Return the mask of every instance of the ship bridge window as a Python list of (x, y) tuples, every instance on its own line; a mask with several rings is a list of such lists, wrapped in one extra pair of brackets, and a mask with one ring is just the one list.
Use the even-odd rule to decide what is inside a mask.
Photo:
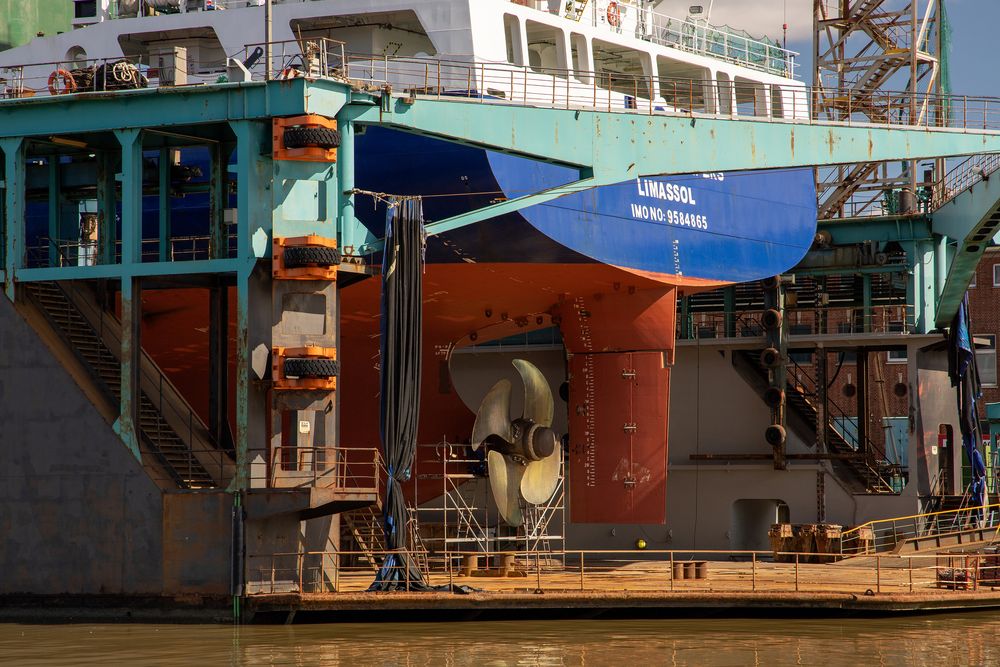
[(706, 113), (715, 113), (715, 98), (711, 80), (711, 73), (709, 69), (661, 56), (657, 60), (657, 73), (660, 97), (668, 104), (675, 108)]
[(528, 20), (526, 24), (527, 47), (528, 53), (528, 64), (533, 71), (546, 73), (565, 78), (567, 75), (568, 65), (565, 61), (565, 33), (561, 30), (548, 25)]
[(735, 93), (737, 114), (744, 116), (768, 116), (768, 105), (767, 86), (762, 83), (742, 78), (735, 77)]
[(599, 86), (633, 98), (650, 98), (651, 61), (650, 54), (594, 39), (593, 45), (595, 70), (597, 74)]

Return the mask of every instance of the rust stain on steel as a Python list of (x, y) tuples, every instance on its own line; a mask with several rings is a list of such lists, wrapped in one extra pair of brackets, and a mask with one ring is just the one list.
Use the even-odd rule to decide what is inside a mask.
[(795, 132), (793, 127), (790, 132), (790, 147), (791, 157), (794, 158), (795, 154)]
[(873, 154), (874, 148), (874, 144), (872, 132), (869, 129), (868, 142), (868, 157), (871, 158)]
[(828, 142), (829, 152), (831, 156), (835, 151), (836, 138), (833, 129), (828, 130)]

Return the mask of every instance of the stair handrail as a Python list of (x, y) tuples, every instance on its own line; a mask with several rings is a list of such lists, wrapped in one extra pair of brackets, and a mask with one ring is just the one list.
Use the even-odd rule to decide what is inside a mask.
[[(213, 469), (218, 473), (212, 477), (218, 485), (223, 485), (232, 475), (234, 467), (228, 456), (215, 441), (208, 428), (177, 388), (145, 350), (140, 348), (140, 362), (139, 366), (140, 382), (139, 390), (155, 405), (166, 422), (183, 441), (185, 431), (188, 437), (185, 443), (189, 452), (206, 470)], [(120, 360), (108, 342), (109, 338), (120, 346), (122, 323), (110, 313), (78, 296), (79, 288), (75, 285), (56, 284), (77, 311), (81, 314), (115, 359)], [(167, 406), (173, 413), (174, 420), (168, 418)], [(155, 389), (155, 400), (151, 393), (150, 389)], [(99, 321), (95, 328), (94, 321), (95, 316)], [(165, 395), (169, 398), (165, 405), (163, 399)], [(204, 457), (210, 457), (207, 466)], [(140, 406), (136, 406), (137, 414)]]
[[(835, 420), (839, 417), (844, 424), (851, 417), (837, 402), (827, 395), (826, 408), (827, 427), (833, 428), (844, 441), (860, 454), (857, 460), (862, 463), (882, 489), (893, 489), (891, 481), (887, 480), (885, 474), (898, 466), (890, 462), (883, 447), (866, 435), (863, 442), (857, 433), (851, 434), (845, 428), (843, 431), (836, 429)], [(816, 381), (807, 370), (803, 368), (790, 357), (787, 364), (792, 372), (786, 375), (786, 383), (801, 394), (808, 401), (810, 397), (818, 399), (819, 394)], [(821, 428), (817, 422), (816, 429)], [(808, 384), (802, 380), (807, 380)]]
[[(887, 548), (881, 550), (889, 550), (902, 541), (912, 538), (951, 534), (956, 531), (951, 529), (963, 513), (983, 512), (987, 519), (979, 528), (989, 528), (997, 525), (1000, 511), (1000, 503), (927, 513), (873, 520), (842, 531), (842, 552), (846, 554), (853, 553), (862, 553), (862, 544), (865, 540), (861, 538), (865, 531), (870, 531), (873, 550), (877, 552), (880, 546)], [(942, 519), (954, 519), (947, 530), (941, 530)], [(854, 547), (847, 546), (852, 543), (857, 543)]]

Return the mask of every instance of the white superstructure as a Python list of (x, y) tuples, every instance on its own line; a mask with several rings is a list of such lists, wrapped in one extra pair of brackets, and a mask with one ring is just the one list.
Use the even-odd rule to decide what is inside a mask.
[[(794, 79), (794, 54), (776, 44), (690, 18), (676, 19), (656, 13), (645, 0), (272, 0), (273, 75), (313, 74), (303, 52), (307, 43), (343, 44), (344, 62), (337, 58), (341, 76), (380, 81), (402, 88), (476, 91), (481, 97), (537, 103), (577, 104), (586, 106), (766, 116), (774, 118), (802, 117), (808, 112), (804, 86)], [(253, 51), (265, 41), (264, 0), (75, 0), (75, 29), (0, 54), (0, 94), (12, 97), (78, 92), (53, 74), (126, 58), (146, 75), (150, 85), (188, 85), (233, 80), (234, 66), (252, 78), (264, 78), (263, 59)]]

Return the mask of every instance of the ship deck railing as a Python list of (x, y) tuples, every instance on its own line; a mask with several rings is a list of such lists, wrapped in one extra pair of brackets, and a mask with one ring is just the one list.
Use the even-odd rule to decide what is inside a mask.
[[(371, 563), (355, 565), (361, 558), (381, 565), (390, 554), (412, 563), (419, 557), (431, 565), (420, 583), (453, 591), (455, 586), (468, 585), (481, 594), (582, 594), (589, 598), (638, 594), (666, 596), (702, 593), (721, 597), (734, 594), (782, 595), (788, 593), (856, 596), (924, 594), (943, 595), (989, 588), (998, 584), (1000, 565), (995, 555), (982, 550), (970, 553), (946, 552), (907, 555), (877, 554), (865, 557), (844, 559), (821, 550), (789, 551), (664, 550), (635, 548), (626, 550), (502, 551), (479, 551), (415, 552), (404, 549), (393, 551), (296, 551), (246, 555), (246, 595), (292, 595), (304, 598), (364, 594), (375, 577)], [(401, 593), (419, 582), (407, 579), (412, 571), (400, 564)]]
[(514, 4), (525, 6), (580, 22), (616, 35), (632, 35), (637, 39), (681, 50), (781, 77), (793, 77), (798, 53), (783, 47), (776, 41), (754, 37), (745, 31), (734, 27), (712, 25), (705, 20), (693, 18), (681, 19), (649, 9), (644, 10), (637, 3), (625, 1), (619, 4), (629, 5), (639, 16), (634, 34), (600, 20), (597, 3), (592, 0), (579, 13), (575, 6), (568, 7), (567, 3), (561, 3), (553, 10), (547, 0), (509, 0)]
[[(839, 126), (883, 127), (894, 126), (949, 131), (1000, 132), (1000, 98), (904, 92), (880, 92), (857, 104), (850, 95), (831, 98), (829, 90), (817, 91), (799, 83), (773, 84), (628, 75), (609, 71), (586, 72), (434, 58), (345, 53), (342, 42), (320, 38), (272, 43), (272, 67), (269, 73), (259, 44), (250, 44), (230, 59), (240, 62), (247, 81), (301, 78), (332, 79), (375, 94), (386, 89), (412, 97), (491, 104), (656, 115), (676, 115)], [(52, 62), (0, 67), (0, 99), (0, 104), (46, 95), (123, 94), (131, 91), (115, 85), (109, 90), (96, 76), (72, 90), (67, 90), (59, 72), (129, 63), (142, 76), (142, 87), (163, 87), (175, 80), (171, 73), (151, 68), (139, 58), (78, 62)], [(187, 87), (227, 82), (233, 67), (227, 72), (219, 70), (190, 75)]]

